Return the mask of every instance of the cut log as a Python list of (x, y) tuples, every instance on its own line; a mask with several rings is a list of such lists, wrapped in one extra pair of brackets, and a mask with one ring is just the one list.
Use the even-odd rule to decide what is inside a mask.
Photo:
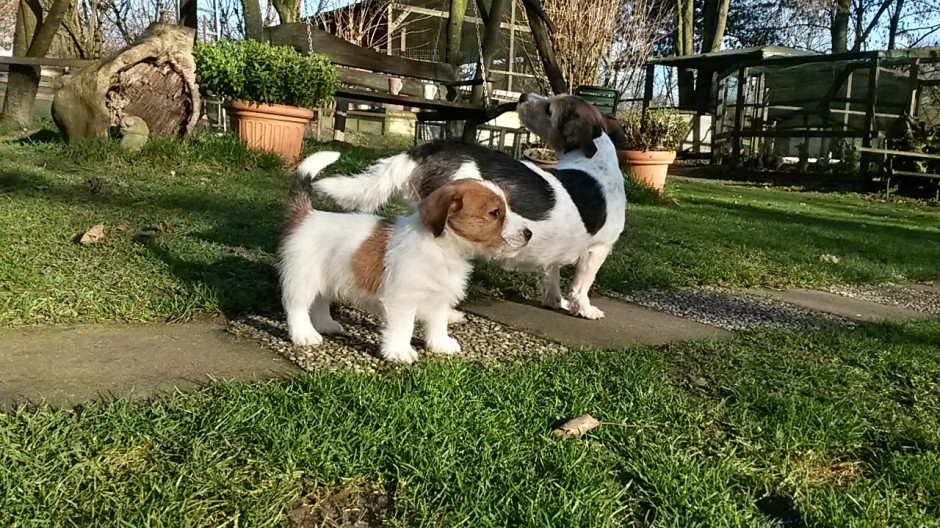
[(54, 121), (70, 142), (88, 138), (108, 138), (112, 126), (119, 126), (124, 117), (134, 115), (145, 121), (152, 135), (174, 136), (181, 137), (190, 133), (198, 121), (201, 109), (198, 86), (195, 81), (195, 65), (192, 53), (195, 29), (158, 22), (149, 27), (138, 41), (110, 57), (64, 77), (54, 99), (52, 110)]

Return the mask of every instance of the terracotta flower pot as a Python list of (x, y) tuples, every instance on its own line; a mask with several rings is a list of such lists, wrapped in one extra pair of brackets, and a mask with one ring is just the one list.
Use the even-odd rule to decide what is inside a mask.
[(257, 103), (241, 101), (231, 101), (224, 105), (232, 121), (232, 126), (237, 132), (240, 139), (250, 147), (259, 148), (278, 154), (289, 163), (297, 162), (300, 154), (306, 125), (314, 115), (310, 109), (283, 105)]
[(632, 172), (638, 181), (654, 189), (663, 191), (669, 165), (676, 159), (676, 151), (643, 151), (621, 150), (617, 152), (622, 170), (627, 162), (625, 172)]

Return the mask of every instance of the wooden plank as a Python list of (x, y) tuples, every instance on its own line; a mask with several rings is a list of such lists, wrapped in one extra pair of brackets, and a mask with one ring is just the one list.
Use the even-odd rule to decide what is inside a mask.
[(74, 59), (40, 58), (36, 57), (0, 57), (0, 64), (39, 66), (60, 67), (70, 67), (79, 68), (89, 66), (97, 61)]
[(801, 138), (810, 137), (833, 138), (843, 137), (846, 138), (856, 138), (865, 136), (863, 132), (841, 131), (817, 130), (789, 129), (760, 130), (754, 129), (743, 129), (739, 132), (731, 131), (715, 133), (713, 136), (715, 140), (731, 139), (745, 135), (764, 138), (769, 137), (784, 137)]
[[(389, 76), (383, 74), (360, 70), (355, 70), (344, 67), (337, 67), (337, 75), (340, 83), (374, 90), (387, 92), (389, 88), (388, 80)], [(423, 97), (423, 83), (410, 79), (403, 79), (403, 83), (401, 94), (416, 97)]]
[(884, 149), (867, 147), (858, 147), (859, 151), (873, 154), (891, 156), (898, 156), (922, 159), (940, 160), (940, 155), (934, 154), (888, 149)]
[(460, 102), (454, 102), (443, 100), (428, 100), (421, 97), (416, 97), (401, 95), (394, 95), (387, 93), (387, 86), (385, 92), (376, 92), (353, 88), (345, 87), (338, 87), (335, 95), (338, 98), (345, 98), (380, 103), (400, 105), (411, 107), (435, 109), (436, 110), (451, 110), (455, 109), (480, 110), (481, 106)]
[[(448, 64), (416, 60), (382, 54), (370, 49), (357, 46), (319, 29), (311, 29), (314, 52), (323, 54), (336, 64), (421, 79), (445, 82), (456, 80), (455, 69)], [(302, 51), (308, 51), (307, 23), (287, 23), (265, 29), (265, 39), (276, 45), (287, 45)]]
[(923, 173), (911, 171), (907, 171), (897, 170), (892, 169), (891, 174), (892, 177), (896, 176), (919, 177), (931, 179), (940, 179), (940, 175), (931, 173)]

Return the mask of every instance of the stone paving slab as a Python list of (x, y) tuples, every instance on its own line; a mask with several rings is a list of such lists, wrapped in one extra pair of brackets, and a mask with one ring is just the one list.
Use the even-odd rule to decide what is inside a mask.
[(934, 281), (929, 282), (931, 283), (912, 283), (908, 285), (915, 289), (935, 294), (940, 295), (940, 283)]
[(812, 310), (833, 314), (860, 321), (891, 321), (921, 318), (925, 317), (925, 313), (912, 310), (898, 306), (892, 306), (840, 295), (823, 291), (797, 288), (783, 291), (773, 290), (752, 290), (758, 294), (767, 296), (785, 302)]
[(0, 406), (20, 403), (45, 401), (56, 406), (66, 406), (113, 396), (129, 396), (142, 399), (179, 389), (193, 388), (211, 379), (249, 381), (287, 376), (301, 371), (295, 365), (275, 352), (263, 349), (255, 343), (239, 341), (225, 333), (223, 326), (203, 323), (188, 324), (86, 325), (63, 327), (29, 327), (0, 329)]
[(597, 297), (591, 301), (606, 313), (606, 317), (598, 322), (574, 317), (562, 312), (545, 309), (534, 302), (518, 302), (484, 299), (466, 303), (461, 308), (469, 312), (539, 336), (571, 346), (590, 346), (604, 348), (621, 348), (638, 345), (656, 345), (702, 338), (732, 336), (730, 332), (711, 326), (604, 297)]

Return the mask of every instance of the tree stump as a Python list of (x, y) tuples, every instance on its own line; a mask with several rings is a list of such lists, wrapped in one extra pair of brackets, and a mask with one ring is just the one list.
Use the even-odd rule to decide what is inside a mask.
[(149, 27), (138, 41), (109, 58), (64, 77), (54, 99), (52, 110), (54, 121), (70, 142), (88, 138), (108, 138), (112, 126), (119, 126), (125, 116), (137, 116), (145, 121), (152, 135), (184, 137), (194, 129), (201, 112), (199, 92), (195, 79), (195, 65), (192, 53), (195, 29), (158, 22)]

